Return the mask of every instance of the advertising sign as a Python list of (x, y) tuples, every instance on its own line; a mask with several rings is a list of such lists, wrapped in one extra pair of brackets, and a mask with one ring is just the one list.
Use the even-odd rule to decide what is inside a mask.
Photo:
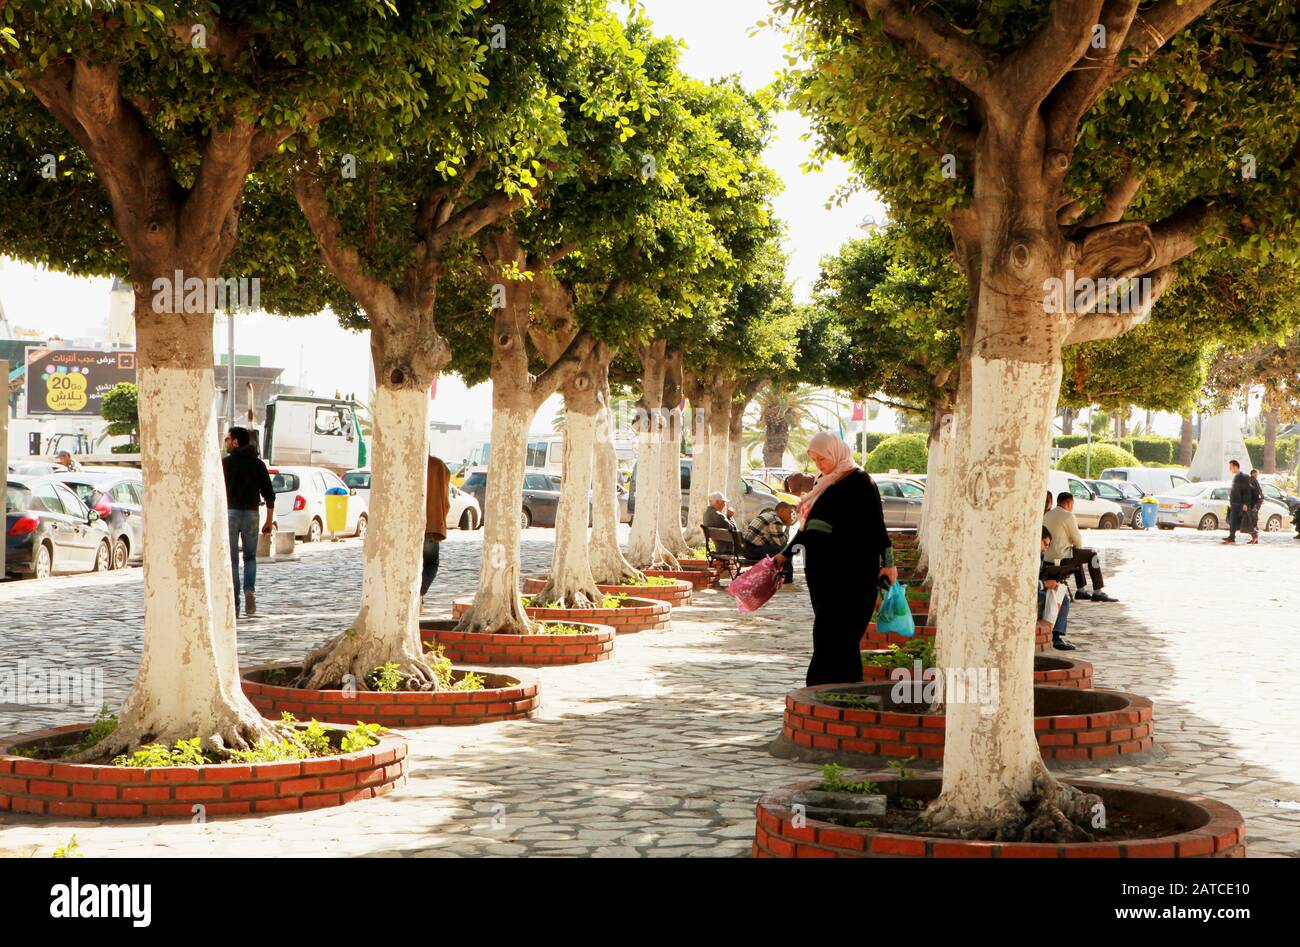
[(119, 383), (136, 381), (136, 353), (132, 351), (106, 351), (91, 349), (59, 349), (31, 346), (26, 349), (25, 372), (26, 412), (28, 416), (100, 416), (104, 395)]

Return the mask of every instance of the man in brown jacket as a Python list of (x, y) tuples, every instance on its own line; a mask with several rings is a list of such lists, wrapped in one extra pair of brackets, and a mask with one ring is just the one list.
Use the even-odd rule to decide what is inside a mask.
[(450, 473), (445, 463), (435, 456), (429, 455), (426, 478), (426, 505), (425, 536), (423, 550), (423, 564), (420, 593), (422, 598), (436, 576), (439, 566), (439, 545), (446, 537), (446, 522), (450, 505), (449, 491)]

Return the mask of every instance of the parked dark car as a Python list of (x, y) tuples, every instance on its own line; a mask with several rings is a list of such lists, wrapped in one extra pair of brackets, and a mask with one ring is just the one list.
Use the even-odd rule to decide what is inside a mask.
[(1123, 511), (1123, 523), (1141, 529), (1141, 489), (1134, 484), (1123, 481), (1099, 480), (1086, 480), (1088, 485), (1098, 497), (1111, 501), (1120, 505)]
[(1261, 487), (1266, 498), (1275, 500), (1286, 505), (1293, 515), (1300, 507), (1300, 497), (1283, 492), (1275, 483), (1261, 480)]
[[(524, 476), (521, 509), (521, 526), (526, 529), (531, 526), (554, 527), (560, 492), (560, 476), (538, 472), (526, 472)], [(478, 470), (468, 475), (461, 489), (475, 498), (486, 519), (487, 511), (486, 503), (487, 471)]]
[(85, 505), (99, 513), (102, 521), (107, 525), (112, 543), (110, 569), (124, 568), (130, 560), (141, 558), (143, 551), (142, 482), (138, 473), (82, 471), (58, 475), (58, 479), (73, 491)]
[(6, 571), (16, 574), (45, 578), (57, 572), (106, 571), (111, 563), (111, 542), (108, 528), (95, 510), (88, 509), (73, 492), (56, 478), (8, 476), (5, 502), (6, 524)]

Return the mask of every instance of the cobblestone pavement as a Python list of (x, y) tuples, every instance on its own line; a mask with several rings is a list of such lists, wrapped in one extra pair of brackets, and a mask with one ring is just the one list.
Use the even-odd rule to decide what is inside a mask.
[[(752, 616), (737, 616), (730, 596), (711, 590), (674, 613), (672, 631), (621, 636), (609, 663), (540, 670), (544, 706), (534, 720), (410, 731), (410, 782), (387, 797), (320, 811), (207, 823), (97, 823), (0, 815), (0, 853), (52, 851), (74, 834), (86, 855), (556, 855), (741, 856), (749, 853), (755, 799), (766, 789), (815, 774), (816, 767), (772, 758), (765, 747), (777, 733), (785, 691), (801, 683), (809, 645), (810, 612), (805, 592), (796, 588)], [(1071, 774), (1214, 795), (1246, 814), (1251, 856), (1300, 856), (1300, 620), (1291, 581), (1300, 569), (1300, 545), (1288, 534), (1266, 535), (1259, 546), (1226, 549), (1219, 533), (1089, 532), (1106, 559), (1108, 589), (1122, 601), (1107, 605), (1079, 602), (1070, 619), (1076, 655), (1095, 662), (1098, 685), (1152, 697), (1162, 758), (1136, 765), (1071, 770)], [(118, 705), (137, 668), (142, 605), (139, 569), (122, 573), (0, 584), (0, 670), (22, 660), (102, 669), (106, 702)], [(267, 564), (259, 569), (259, 616), (239, 624), (243, 661), (295, 658), (352, 619), (359, 594), (361, 561), (358, 542), (305, 546), (300, 562)], [(474, 590), (482, 534), (456, 531), (444, 546), (441, 572), (426, 601), (426, 615), (448, 615), (451, 598)], [(84, 720), (85, 710), (0, 704), (0, 734)], [(546, 569), (552, 531), (527, 530), (523, 546), (525, 572)]]

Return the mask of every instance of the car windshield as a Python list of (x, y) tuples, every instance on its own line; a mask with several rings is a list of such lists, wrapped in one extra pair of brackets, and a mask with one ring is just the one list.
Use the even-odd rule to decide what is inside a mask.
[(1184, 483), (1170, 490), (1169, 494), (1180, 496), (1194, 496), (1198, 495), (1205, 490), (1206, 486), (1200, 483)]
[(7, 483), (5, 512), (25, 512), (30, 508), (31, 494), (27, 488), (18, 484)]
[(299, 487), (300, 481), (297, 475), (283, 472), (278, 472), (271, 475), (272, 486), (275, 493), (284, 493), (296, 491)]
[(370, 489), (371, 474), (367, 472), (348, 472), (343, 477), (344, 483), (349, 487), (355, 489)]
[(476, 472), (467, 477), (463, 484), (464, 489), (473, 489), (486, 483), (486, 474), (481, 472)]

